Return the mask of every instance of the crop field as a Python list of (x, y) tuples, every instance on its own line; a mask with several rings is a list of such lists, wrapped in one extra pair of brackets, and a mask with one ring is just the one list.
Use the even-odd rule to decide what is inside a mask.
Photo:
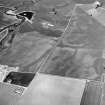
[[(5, 74), (4, 81), (1, 83), (12, 85), (21, 86), (28, 91), (21, 98), (21, 100), (15, 105), (78, 105), (104, 105), (105, 83), (105, 21), (105, 0), (101, 0), (97, 1), (101, 4), (96, 4), (96, 0), (0, 0), (0, 76), (2, 76), (1, 70)], [(12, 101), (10, 96), (10, 100), (6, 99), (6, 103), (4, 97), (12, 94), (7, 92), (2, 99), (1, 96), (5, 90), (9, 86), (6, 86), (0, 94), (0, 103), (2, 100), (2, 105), (11, 105)], [(9, 70), (12, 68), (18, 68), (17, 71)], [(16, 94), (20, 94), (22, 90), (18, 90)], [(6, 68), (10, 67), (10, 69), (5, 72)], [(28, 73), (30, 73), (30, 78), (28, 78)], [(22, 78), (27, 78), (27, 82), (25, 79)], [(8, 78), (6, 77), (8, 74)], [(2, 80), (0, 77), (0, 81)], [(73, 81), (75, 82), (73, 85)]]

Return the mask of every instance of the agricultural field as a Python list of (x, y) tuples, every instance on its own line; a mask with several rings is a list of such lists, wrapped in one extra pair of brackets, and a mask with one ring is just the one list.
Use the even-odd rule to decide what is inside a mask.
[(70, 77), (86, 79), (93, 80), (99, 80), (101, 79), (101, 75), (105, 72), (104, 62), (105, 64), (104, 55), (104, 48), (105, 44), (104, 39), (105, 41), (105, 35), (104, 37), (105, 31), (104, 26), (93, 17), (89, 16), (80, 6), (77, 6), (73, 15), (70, 23), (66, 31), (63, 39), (59, 42), (54, 51), (52, 57), (50, 57), (45, 66), (43, 70), (38, 72), (40, 72), (45, 73), (62, 76), (66, 77)]
[(105, 19), (105, 0), (98, 0), (100, 1), (92, 0), (0, 0), (0, 89), (0, 105), (104, 105), (105, 87)]

